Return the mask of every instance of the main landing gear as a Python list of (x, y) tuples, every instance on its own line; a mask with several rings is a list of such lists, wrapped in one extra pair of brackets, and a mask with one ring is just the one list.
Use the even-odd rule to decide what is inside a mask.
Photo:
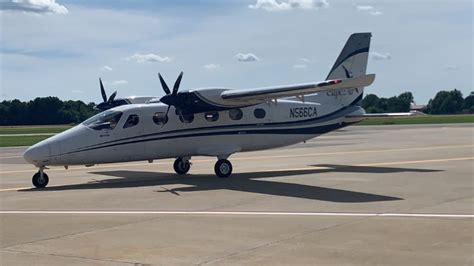
[(175, 161), (173, 166), (176, 173), (180, 175), (182, 175), (186, 174), (190, 170), (191, 164), (188, 158), (177, 158)]
[[(219, 177), (222, 178), (226, 178), (231, 176), (233, 168), (231, 162), (226, 159), (218, 159), (214, 167), (215, 174)], [(183, 175), (189, 172), (191, 165), (189, 158), (184, 158), (180, 157), (175, 160), (175, 161), (173, 165), (174, 169), (175, 172), (180, 175)]]
[(214, 168), (215, 172), (216, 175), (221, 178), (225, 178), (229, 177), (232, 173), (232, 165), (229, 160), (223, 159), (219, 159), (216, 163)]
[(33, 175), (32, 180), (33, 185), (37, 188), (42, 188), (46, 187), (49, 181), (49, 178), (47, 174), (45, 173), (44, 172), (44, 167), (40, 167), (38, 171), (38, 172)]

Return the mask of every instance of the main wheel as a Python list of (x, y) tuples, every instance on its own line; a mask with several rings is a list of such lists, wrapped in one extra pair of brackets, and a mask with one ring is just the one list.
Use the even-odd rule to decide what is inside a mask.
[(232, 173), (232, 165), (229, 160), (223, 159), (221, 159), (217, 161), (214, 168), (216, 175), (221, 178), (225, 178), (229, 177)]
[(177, 158), (175, 161), (173, 166), (176, 173), (181, 175), (185, 174), (190, 170), (191, 164), (188, 160), (184, 160), (181, 158)]
[(40, 171), (39, 171), (33, 175), (32, 180), (33, 185), (37, 188), (42, 188), (46, 187), (49, 181), (49, 178), (47, 174), (43, 172), (42, 174), (42, 176)]

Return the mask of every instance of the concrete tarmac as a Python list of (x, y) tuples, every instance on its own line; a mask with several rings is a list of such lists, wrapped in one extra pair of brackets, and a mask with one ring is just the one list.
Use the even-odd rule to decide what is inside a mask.
[(171, 264), (322, 265), (382, 264), (397, 265), (474, 265), (474, 124), (457, 125), (349, 127), (294, 146), (271, 150), (233, 155), (234, 176), (221, 180), (213, 175), (214, 158), (195, 157), (189, 176), (176, 176), (172, 169), (172, 160), (101, 165), (90, 167), (51, 168), (47, 171), (50, 181), (47, 189), (31, 189), (31, 177), (36, 170), (24, 162), (21, 156), (25, 148), (0, 148), (0, 265), (84, 265)]

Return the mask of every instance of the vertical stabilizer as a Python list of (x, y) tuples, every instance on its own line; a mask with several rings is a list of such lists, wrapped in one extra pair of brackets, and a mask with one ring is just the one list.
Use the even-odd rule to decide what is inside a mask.
[(371, 33), (355, 33), (350, 36), (332, 68), (331, 69), (326, 79), (342, 79), (356, 77), (361, 76), (366, 74), (371, 35)]

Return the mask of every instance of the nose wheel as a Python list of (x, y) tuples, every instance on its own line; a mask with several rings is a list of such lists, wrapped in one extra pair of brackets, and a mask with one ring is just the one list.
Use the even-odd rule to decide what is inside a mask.
[(175, 161), (173, 166), (176, 173), (180, 175), (184, 175), (185, 174), (190, 170), (191, 164), (189, 160), (188, 159), (178, 158)]
[(38, 172), (33, 175), (32, 180), (33, 185), (37, 188), (42, 188), (46, 187), (49, 181), (49, 178), (47, 174), (43, 172), (43, 171), (41, 168)]
[(221, 159), (217, 161), (214, 168), (216, 175), (221, 178), (225, 178), (229, 177), (232, 173), (232, 166), (231, 162), (225, 159)]

